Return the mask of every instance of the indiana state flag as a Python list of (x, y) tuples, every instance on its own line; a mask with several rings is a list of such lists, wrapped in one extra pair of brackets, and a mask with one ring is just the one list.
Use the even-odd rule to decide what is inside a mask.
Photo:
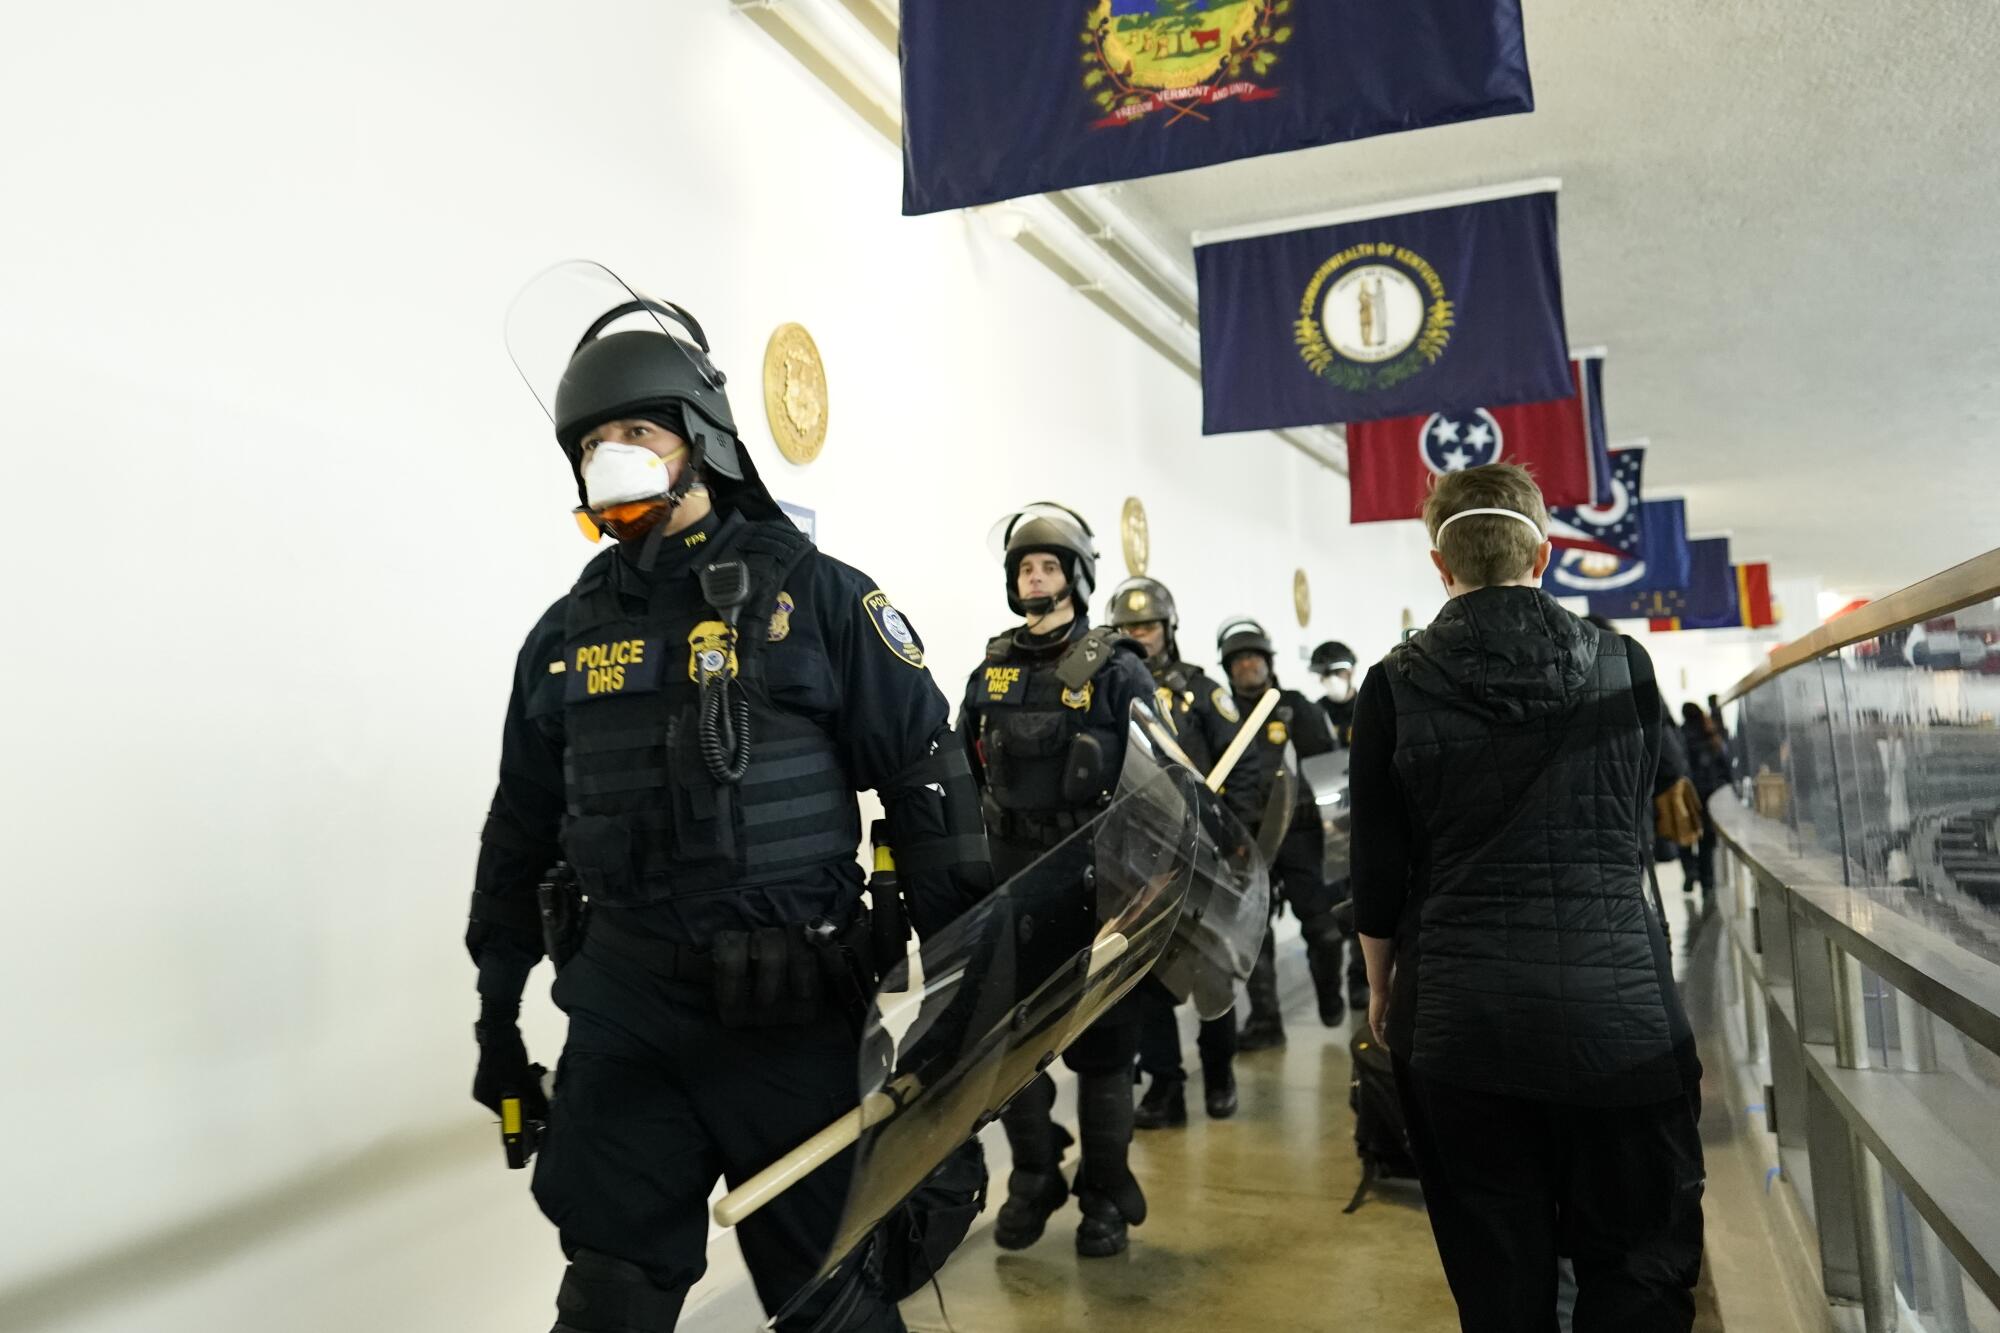
[[(1671, 615), (1650, 617), (1650, 627), (1654, 632), (1727, 628), (1764, 628), (1778, 623), (1770, 593), (1768, 564), (1728, 565), (1726, 582), (1715, 577), (1712, 568), (1698, 569), (1696, 579), (1704, 585), (1698, 600), (1693, 588)], [(1697, 558), (1712, 562), (1714, 553), (1697, 550)], [(1728, 543), (1719, 539), (1722, 559), (1728, 560)], [(1717, 543), (1695, 542), (1696, 549)]]
[(1687, 617), (1695, 619), (1726, 621), (1737, 614), (1734, 578), (1729, 558), (1728, 538), (1711, 538), (1687, 542), (1688, 572), (1681, 586), (1593, 595), (1590, 599), (1590, 611), (1612, 619), (1642, 618), (1657, 621)]
[(901, 0), (900, 34), (903, 102), (904, 213), (918, 214), (1534, 109), (1519, 0), (999, 0)]
[(1501, 197), (1435, 206), (1393, 216), (1333, 215), (1337, 220), (1275, 234), (1216, 233), (1195, 238), (1205, 433), (1219, 433), (1340, 422), (1354, 423), (1567, 399), (1576, 395), (1563, 310), (1553, 182), (1537, 182)]
[(1584, 506), (1550, 506), (1549, 539), (1557, 549), (1592, 552), (1622, 560), (1634, 560), (1642, 557), (1641, 498), (1644, 447), (1634, 446), (1608, 451), (1610, 474), (1608, 497), (1600, 504)]
[(1435, 479), (1452, 472), (1499, 462), (1516, 463), (1530, 468), (1547, 504), (1575, 506), (1594, 502), (1598, 457), (1606, 452), (1591, 428), (1586, 396), (1587, 370), (1581, 361), (1574, 366), (1571, 394), (1545, 402), (1433, 412), (1388, 420), (1350, 423), (1347, 430), (1351, 523), (1418, 518)]
[(1640, 504), (1640, 557), (1634, 561), (1595, 551), (1574, 549), (1559, 551), (1546, 576), (1545, 587), (1557, 596), (1589, 596), (1592, 611), (1613, 619), (1651, 616), (1649, 597), (1655, 593), (1686, 588), (1692, 574), (1684, 500), (1676, 498), (1645, 501)]

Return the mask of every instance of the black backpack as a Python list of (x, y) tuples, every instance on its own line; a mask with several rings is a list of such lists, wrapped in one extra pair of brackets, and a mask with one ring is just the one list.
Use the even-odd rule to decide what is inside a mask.
[(1365, 1024), (1359, 1024), (1350, 1044), (1350, 1106), (1355, 1116), (1355, 1145), (1363, 1169), (1361, 1182), (1344, 1212), (1350, 1214), (1360, 1208), (1371, 1182), (1391, 1178), (1416, 1178), (1417, 1170), (1409, 1148), (1407, 1131), (1389, 1052), (1379, 1045)]

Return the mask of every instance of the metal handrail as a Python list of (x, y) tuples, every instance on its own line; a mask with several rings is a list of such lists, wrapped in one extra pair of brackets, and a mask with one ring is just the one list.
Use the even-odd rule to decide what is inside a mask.
[[(1778, 1127), (1781, 1168), (1814, 1218), (1828, 1302), (1861, 1306), (1863, 1327), (1875, 1333), (1895, 1327), (1896, 1280), (1891, 1222), (1878, 1177), (1866, 1167), (1871, 1158), (1892, 1178), (1932, 1239), (1920, 1245), (1927, 1281), (1946, 1293), (1956, 1274), (1934, 1266), (1933, 1241), (1989, 1301), (2000, 1302), (2000, 1147), (1987, 1128), (1991, 1111), (1980, 1089), (1934, 1071), (1931, 1057), (1884, 1066), (1867, 1039), (1862, 968), (1885, 980), (1927, 1023), (1934, 1017), (1989, 1050), (2000, 1053), (2000, 964), (1967, 950), (1894, 904), (1843, 882), (1839, 861), (1799, 847), (1781, 823), (1719, 798), (1709, 808), (1730, 862), (1746, 874), (1726, 881), (1748, 892), (1753, 914), (1762, 905), (1762, 942), (1731, 932), (1740, 961), (1772, 950), (1791, 959), (1792, 984), (1783, 985), (1761, 966), (1754, 970), (1755, 989), (1767, 1001), (1770, 1040), (1766, 1095), (1794, 1108), (1781, 1112), (1804, 1156), (1801, 1168), (1782, 1158), (1787, 1143)], [(1837, 1117), (1837, 1125), (1816, 1120), (1808, 1082)], [(1906, 1057), (1914, 1026), (1902, 1030)]]
[(1934, 618), (1982, 601), (2000, 597), (2000, 550), (1990, 551), (1840, 617), (1775, 650), (1764, 664), (1753, 670), (1721, 697), (1730, 702), (1785, 672), (1891, 630)]
[(1855, 888), (1839, 883), (1837, 867), (1824, 874), (1806, 857), (1780, 849), (1767, 820), (1720, 799), (1711, 806), (1717, 836), (1760, 874), (1781, 887), (1815, 930), (1831, 938), (1878, 975), (1988, 1049), (2000, 1055), (2000, 967), (1938, 934), (1934, 929)]

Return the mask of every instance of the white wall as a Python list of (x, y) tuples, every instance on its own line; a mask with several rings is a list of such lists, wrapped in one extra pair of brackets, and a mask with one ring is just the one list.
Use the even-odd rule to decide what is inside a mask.
[[(1118, 504), (1137, 493), (1151, 509), (1156, 571), (1180, 594), (1195, 645), (1232, 612), (1263, 615), (1286, 653), (1335, 633), (1372, 658), (1394, 642), (1402, 607), (1427, 620), (1438, 600), (1415, 525), (1350, 530), (1343, 483), (1266, 436), (1201, 440), (1197, 388), (1014, 248), (960, 217), (898, 218), (898, 158), (721, 1), (283, 6), (239, 3), (43, 6), (15, 23), (0, 55), (8, 195), (0, 239), (0, 356), (10, 445), (0, 463), (0, 543), (15, 634), (5, 655), (8, 962), (0, 974), (8, 1069), (0, 1291), (388, 1139), (456, 1126), (483, 1143), (491, 1128), (470, 1101), (472, 974), (458, 942), (513, 655), (527, 628), (590, 554), (573, 533), (568, 472), (500, 344), (500, 316), (520, 283), (555, 259), (588, 254), (698, 312), (737, 388), (736, 406), (775, 491), (818, 509), (825, 546), (877, 576), (925, 634), (949, 694), (1007, 616), (984, 534), (1003, 508), (1044, 496), (1072, 502), (1099, 526), (1114, 582)], [(756, 394), (763, 339), (786, 319), (812, 328), (830, 367), (832, 435), (822, 462), (803, 472), (775, 459)], [(1289, 612), (1292, 567), (1309, 568), (1319, 611), (1308, 635)], [(529, 1034), (538, 1056), (553, 1057), (560, 1024), (539, 1013)]]

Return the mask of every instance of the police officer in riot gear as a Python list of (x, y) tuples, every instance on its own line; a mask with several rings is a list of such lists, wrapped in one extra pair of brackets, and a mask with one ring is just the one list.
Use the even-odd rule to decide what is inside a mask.
[[(854, 1102), (859, 1018), (877, 968), (862, 907), (857, 788), (879, 791), (901, 860), (903, 893), (919, 931), (938, 928), (990, 887), (976, 824), (976, 797), (915, 632), (868, 576), (821, 553), (779, 512), (737, 435), (729, 402), (698, 323), (678, 307), (634, 297), (589, 325), (548, 405), (577, 482), (585, 527), (616, 539), (532, 628), (518, 657), (502, 740), (499, 780), (482, 837), (467, 937), (481, 998), (474, 1098), (497, 1111), (509, 1097), (541, 1110), (516, 1018), (527, 977), (544, 953), (536, 889), (551, 864), (566, 862), (586, 898), (586, 929), (560, 967), (553, 995), (570, 1024), (532, 1187), (570, 1261), (558, 1295), (558, 1333), (654, 1333), (674, 1328), (685, 1297), (704, 1269), (712, 1185), (759, 1170)], [(844, 1171), (813, 1175), (742, 1226), (738, 1238), (761, 1299), (773, 1312), (800, 1291), (825, 1259), (845, 1199)], [(893, 1293), (872, 1289), (856, 1266), (852, 1288), (829, 1283), (777, 1326), (806, 1329), (838, 1298), (834, 1329), (901, 1330)], [(949, 819), (956, 799), (971, 821)]]
[[(1222, 796), (1246, 826), (1254, 831), (1262, 821), (1273, 775), (1281, 768), (1283, 748), (1289, 743), (1301, 760), (1336, 748), (1323, 711), (1300, 693), (1281, 687), (1274, 671), (1275, 654), (1269, 635), (1257, 621), (1245, 618), (1225, 622), (1218, 635), (1217, 654), (1230, 680), (1229, 692), (1216, 692), (1216, 711), (1231, 728), (1239, 727), (1268, 689), (1280, 690), (1279, 702), (1223, 785)], [(1311, 796), (1301, 788), (1300, 803), (1273, 865), (1274, 903), (1280, 890), (1302, 925), (1323, 1022), (1330, 1026), (1339, 1023), (1346, 1009), (1336, 974), (1340, 931), (1333, 917), (1334, 900), (1323, 880), (1322, 835), (1316, 812), (1305, 807)], [(1239, 1050), (1252, 1051), (1283, 1045), (1286, 1040), (1279, 1005), (1273, 936), (1268, 931), (1247, 985), (1250, 1012), (1239, 1036)]]
[[(1088, 625), (1088, 601), (1095, 581), (1096, 552), (1088, 524), (1061, 505), (1037, 504), (1004, 518), (995, 533), (1006, 575), (1008, 604), (1025, 622), (989, 641), (985, 662), (971, 673), (959, 724), (981, 783), (995, 876), (1004, 881), (1083, 828), (1106, 805), (1121, 769), (1130, 709), (1152, 698), (1153, 682), (1136, 644), (1115, 630)], [(1134, 1118), (1131, 1084), (1141, 1010), (1129, 994), (1069, 1046), (1061, 1058), (1078, 1075), (1078, 1112), (1082, 1151), (1074, 1186), (1082, 1215), (1074, 1240), (1080, 1256), (1105, 1257), (1127, 1249), (1127, 1228), (1145, 1220), (1145, 1198), (1127, 1163)], [(1045, 1073), (1027, 1086), (1001, 1113), (1013, 1159), (1006, 1200), (996, 1217), (995, 1242), (1007, 1250), (1033, 1245), (1068, 1195), (1059, 1162), (1072, 1137), (1051, 1118), (1055, 1087)], [(1079, 875), (1079, 910), (1087, 910), (1091, 892)]]
[(1354, 674), (1356, 663), (1355, 653), (1343, 643), (1332, 640), (1319, 644), (1311, 654), (1310, 669), (1320, 682), (1322, 693), (1321, 704), (1338, 747), (1346, 748), (1350, 742), (1357, 689)]
[[(1344, 749), (1351, 744), (1358, 686), (1354, 676), (1358, 660), (1352, 650), (1340, 641), (1330, 640), (1314, 648), (1309, 667), (1318, 678), (1322, 689), (1321, 703), (1337, 746)], [(1348, 956), (1345, 969), (1346, 1007), (1365, 1013), (1368, 997), (1365, 957), (1350, 922), (1343, 917), (1342, 942), (1334, 947), (1331, 958), (1322, 956), (1317, 966), (1330, 969), (1329, 973), (1340, 970), (1338, 958), (1343, 948)], [(1330, 885), (1336, 901), (1345, 901), (1349, 894), (1348, 884)]]
[[(1171, 591), (1157, 580), (1136, 576), (1119, 585), (1111, 594), (1107, 619), (1111, 626), (1126, 633), (1144, 649), (1162, 714), (1174, 724), (1181, 747), (1205, 775), (1234, 731), (1216, 715), (1212, 700), (1217, 686), (1199, 667), (1181, 660), (1177, 637), (1179, 616)], [(1174, 997), (1157, 980), (1149, 978), (1138, 989), (1145, 1009), (1140, 1038), (1139, 1068), (1151, 1081), (1135, 1112), (1135, 1125), (1142, 1130), (1186, 1125), (1185, 1083)], [(1233, 1070), (1236, 1043), (1236, 1019), (1233, 1011), (1199, 1024), (1197, 1044), (1203, 1070), (1206, 1111), (1213, 1119), (1233, 1116), (1239, 1104)]]

